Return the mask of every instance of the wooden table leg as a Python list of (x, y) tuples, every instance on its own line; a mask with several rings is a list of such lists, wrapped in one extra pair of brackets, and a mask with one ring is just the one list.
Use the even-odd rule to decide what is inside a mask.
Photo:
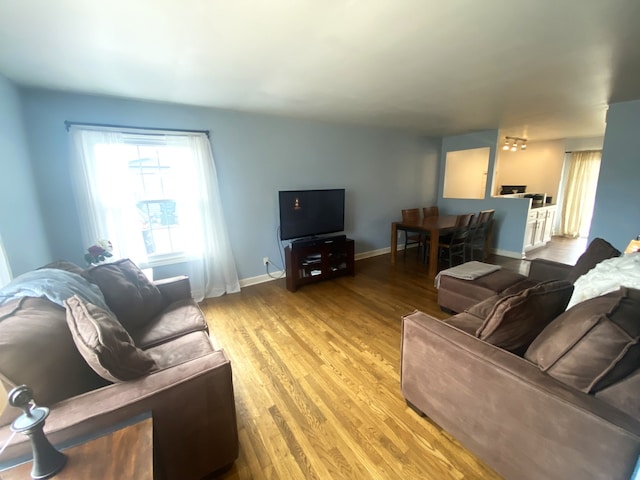
[(439, 231), (436, 227), (436, 229), (431, 229), (430, 234), (429, 250), (428, 265), (428, 276), (435, 278), (437, 271), (438, 264), (439, 244)]
[(396, 261), (397, 247), (397, 225), (394, 221), (391, 226), (391, 230), (390, 253), (390, 260), (392, 265), (394, 265)]

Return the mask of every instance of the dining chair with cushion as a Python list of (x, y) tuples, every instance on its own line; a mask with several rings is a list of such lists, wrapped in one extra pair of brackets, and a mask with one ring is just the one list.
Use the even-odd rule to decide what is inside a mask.
[[(412, 232), (404, 229), (405, 236), (404, 249), (404, 254), (406, 257), (406, 251), (408, 246), (414, 244), (418, 243), (418, 258), (420, 258), (420, 250), (424, 243), (424, 236), (419, 232)], [(419, 223), (421, 219), (420, 216), (420, 208), (414, 208), (410, 209), (402, 209), (402, 223)]]

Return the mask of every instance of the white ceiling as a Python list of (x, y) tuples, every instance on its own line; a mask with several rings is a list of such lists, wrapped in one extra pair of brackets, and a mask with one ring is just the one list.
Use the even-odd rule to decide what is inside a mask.
[(523, 136), (533, 140), (603, 135), (607, 103), (640, 98), (640, 0), (117, 0), (104, 3), (90, 0), (0, 0), (0, 73), (20, 85), (269, 113), (344, 122), (415, 129), (432, 135), (445, 135), (499, 128), (507, 135)]

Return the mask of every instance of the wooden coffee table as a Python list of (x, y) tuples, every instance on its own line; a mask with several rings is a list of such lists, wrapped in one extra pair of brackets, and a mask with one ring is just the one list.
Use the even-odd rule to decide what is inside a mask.
[[(78, 443), (61, 451), (68, 457), (66, 467), (52, 478), (58, 480), (101, 479), (117, 480), (122, 479), (151, 480), (154, 478), (153, 465), (153, 423), (149, 413), (142, 419), (136, 418), (133, 423), (127, 425), (86, 441), (79, 439)], [(29, 461), (0, 472), (0, 480), (29, 480), (33, 462)]]

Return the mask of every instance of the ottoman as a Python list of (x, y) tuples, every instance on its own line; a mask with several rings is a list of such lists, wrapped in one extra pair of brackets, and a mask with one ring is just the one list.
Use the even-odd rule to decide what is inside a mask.
[(440, 283), (438, 293), (438, 304), (442, 310), (457, 313), (461, 312), (485, 299), (500, 293), (506, 289), (512, 287), (516, 288), (518, 291), (528, 287), (530, 283), (535, 283), (525, 276), (505, 269), (501, 269), (473, 280), (467, 280), (444, 275), (440, 276)]

